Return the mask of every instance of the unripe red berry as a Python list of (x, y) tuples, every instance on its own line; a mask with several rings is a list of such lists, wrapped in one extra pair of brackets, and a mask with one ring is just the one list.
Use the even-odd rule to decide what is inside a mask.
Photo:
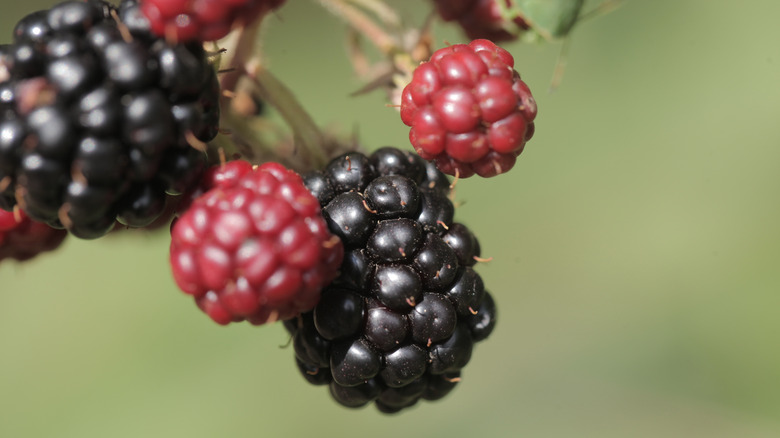
[(55, 229), (45, 224), (34, 221), (27, 217), (23, 210), (17, 209), (11, 212), (0, 209), (0, 259), (11, 258), (21, 261), (27, 260), (43, 252), (54, 250), (59, 246), (67, 235), (67, 231), (60, 229)]
[(174, 223), (171, 230), (170, 262), (177, 285), (186, 293), (194, 296), (198, 306), (218, 324), (247, 320), (254, 325), (292, 317), (315, 306), (319, 300), (320, 290), (336, 276), (343, 256), (342, 242), (330, 233), (322, 217), (319, 203), (304, 185), (300, 176), (276, 163), (267, 163), (252, 169), (245, 165), (228, 163), (207, 173), (208, 190), (193, 201), (189, 207)]
[(152, 31), (159, 35), (179, 41), (213, 41), (224, 37), (236, 26), (241, 26), (251, 22), (283, 4), (285, 0), (141, 0), (141, 7), (144, 14), (150, 21)]
[(475, 40), (470, 43), (450, 46), (434, 52), (429, 61), (422, 64), (415, 70), (411, 81), (402, 91), (401, 120), (411, 128), (409, 136), (411, 144), (424, 159), (434, 161), (444, 173), (466, 177), (476, 174), (485, 177), (491, 177), (510, 170), (534, 131), (534, 121), (537, 112), (536, 103), (528, 87), (513, 68), (514, 60), (510, 53), (487, 40)]

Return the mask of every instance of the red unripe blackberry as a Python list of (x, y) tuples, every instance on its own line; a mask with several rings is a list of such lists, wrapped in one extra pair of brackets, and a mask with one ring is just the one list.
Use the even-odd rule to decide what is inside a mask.
[(401, 114), (402, 121), (411, 128), (409, 136), (411, 143), (420, 156), (435, 163), (443, 173), (469, 178), (475, 173), (486, 178), (506, 172), (514, 166), (516, 158), (534, 133), (534, 121), (537, 111), (536, 103), (529, 89), (514, 69), (514, 59), (510, 53), (487, 40), (475, 40), (466, 45), (459, 44), (436, 50), (429, 61), (417, 67), (410, 82), (402, 91)]
[(11, 258), (20, 261), (28, 260), (42, 252), (54, 250), (59, 246), (67, 235), (67, 231), (55, 229), (45, 224), (33, 221), (20, 209), (11, 212), (0, 210), (0, 259)]
[(368, 155), (349, 153), (336, 158), (323, 170), (304, 174), (304, 181), (320, 202), (330, 230), (342, 239), (346, 250), (339, 276), (323, 290), (321, 302), (313, 310), (285, 323), (293, 338), (297, 366), (307, 381), (316, 385), (328, 385), (332, 398), (346, 407), (359, 407), (373, 402), (381, 412), (392, 413), (413, 405), (420, 399), (434, 400), (443, 397), (455, 386), (461, 371), (471, 357), (474, 343), (484, 339), (493, 329), (496, 318), (495, 306), (480, 277), (472, 268), (480, 251), (476, 239), (465, 226), (454, 222), (447, 177), (413, 153), (387, 147)]
[(237, 184), (237, 182), (247, 174), (253, 172), (253, 165), (247, 161), (243, 160), (234, 160), (210, 167), (200, 176), (200, 178), (196, 184), (191, 184), (183, 195), (181, 201), (176, 208), (177, 213), (181, 214), (187, 210), (193, 201), (211, 189), (219, 187), (224, 188), (228, 188)]
[(225, 36), (236, 26), (243, 26), (257, 19), (264, 14), (282, 5), (285, 0), (140, 0), (142, 13), (150, 20), (152, 30), (155, 34), (177, 41), (211, 41), (219, 39)]
[(316, 198), (306, 189), (300, 176), (276, 163), (266, 163), (250, 171), (243, 165), (227, 163), (223, 170), (209, 171), (207, 182), (212, 187), (193, 201), (189, 207), (171, 226), (170, 261), (175, 281), (184, 292), (193, 296), (198, 306), (216, 322), (222, 325), (243, 320), (256, 324), (291, 318), (304, 311), (311, 310), (319, 301), (321, 289), (335, 277), (343, 256), (342, 243), (328, 231)]
[(124, 0), (116, 7), (102, 0), (72, 1), (59, 3), (50, 9), (33, 13), (19, 21), (14, 30), (14, 41), (0, 51), (0, 80), (0, 208), (10, 210), (17, 204), (33, 219), (68, 231), (80, 238), (97, 238), (111, 230), (117, 221), (129, 227), (147, 227), (164, 212), (167, 195), (182, 194), (205, 168), (205, 154), (192, 148), (216, 136), (219, 120), (219, 87), (214, 69), (200, 44), (172, 44), (150, 33), (148, 21), (140, 13), (137, 0)]
[(457, 21), (470, 39), (487, 39), (493, 41), (510, 41), (516, 39), (519, 34), (529, 29), (529, 25), (521, 16), (507, 17), (502, 16), (500, 2), (504, 2), (506, 7), (511, 6), (511, 0), (434, 0), (435, 7), (440, 16), (446, 21)]

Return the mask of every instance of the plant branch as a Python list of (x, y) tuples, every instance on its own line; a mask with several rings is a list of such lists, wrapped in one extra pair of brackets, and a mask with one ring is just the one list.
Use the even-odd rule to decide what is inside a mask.
[(349, 4), (344, 0), (317, 0), (322, 6), (333, 14), (341, 19), (367, 38), (384, 54), (391, 54), (398, 50), (399, 43), (392, 37), (388, 34), (363, 12), (359, 9)]

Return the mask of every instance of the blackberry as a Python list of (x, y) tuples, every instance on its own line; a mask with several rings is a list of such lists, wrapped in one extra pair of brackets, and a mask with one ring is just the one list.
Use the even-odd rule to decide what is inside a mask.
[(47, 10), (35, 12), (20, 20), (13, 31), (13, 42), (0, 50), (0, 85), (0, 207), (10, 211), (17, 203), (32, 219), (69, 231), (79, 238), (97, 238), (109, 231), (117, 220), (130, 227), (143, 227), (152, 223), (164, 210), (166, 194), (177, 195), (185, 191), (205, 168), (206, 156), (189, 145), (211, 140), (217, 133), (219, 118), (219, 88), (216, 75), (203, 48), (196, 44), (175, 45), (153, 36), (136, 0), (125, 0), (117, 7), (100, 0), (63, 2)]
[(494, 328), (496, 317), (495, 304), (473, 267), (480, 250), (477, 240), (465, 226), (453, 221), (453, 206), (448, 197), (449, 183), (445, 175), (413, 153), (385, 147), (368, 156), (358, 153), (349, 153), (336, 158), (322, 171), (315, 171), (304, 175), (305, 184), (318, 199), (331, 232), (343, 240), (345, 253), (339, 276), (323, 290), (320, 303), (312, 310), (284, 323), (293, 338), (296, 364), (306, 380), (314, 385), (327, 385), (333, 399), (347, 407), (360, 407), (373, 402), (381, 412), (392, 413), (413, 405), (420, 399), (437, 400), (453, 389), (471, 356), (474, 343), (485, 339)]

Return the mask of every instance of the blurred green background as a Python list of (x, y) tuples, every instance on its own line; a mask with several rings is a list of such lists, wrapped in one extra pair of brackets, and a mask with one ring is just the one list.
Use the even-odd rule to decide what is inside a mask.
[[(332, 402), (325, 388), (309, 386), (297, 373), (283, 327), (216, 326), (173, 284), (167, 263), (168, 234), (128, 233), (88, 242), (69, 239), (60, 250), (25, 264), (0, 263), (0, 437), (302, 437), (307, 436), (372, 437), (775, 437), (780, 436), (780, 136), (780, 3), (774, 1), (630, 0), (613, 13), (581, 24), (574, 33), (564, 82), (554, 94), (547, 91), (560, 45), (506, 45), (540, 105), (536, 134), (511, 173), (487, 180), (473, 178), (457, 184), (458, 218), (478, 234), (485, 256), (495, 257), (479, 271), (500, 305), (499, 324), (490, 339), (479, 344), (458, 388), (443, 401), (423, 404), (396, 416), (383, 416), (374, 409), (348, 410)], [(291, 0), (267, 26), (263, 48), (270, 68), (290, 86), (319, 123), (357, 131), (368, 148), (396, 145), (409, 148), (407, 130), (379, 92), (357, 99), (346, 96), (361, 85), (347, 64), (343, 25), (305, 0)], [(54, 4), (50, 1), (3, 2), (0, 42), (9, 42), (13, 24), (25, 13)], [(421, 23), (429, 9), (428, 1), (393, 1), (412, 24)], [(465, 40), (455, 27), (436, 24), (436, 46)]]

